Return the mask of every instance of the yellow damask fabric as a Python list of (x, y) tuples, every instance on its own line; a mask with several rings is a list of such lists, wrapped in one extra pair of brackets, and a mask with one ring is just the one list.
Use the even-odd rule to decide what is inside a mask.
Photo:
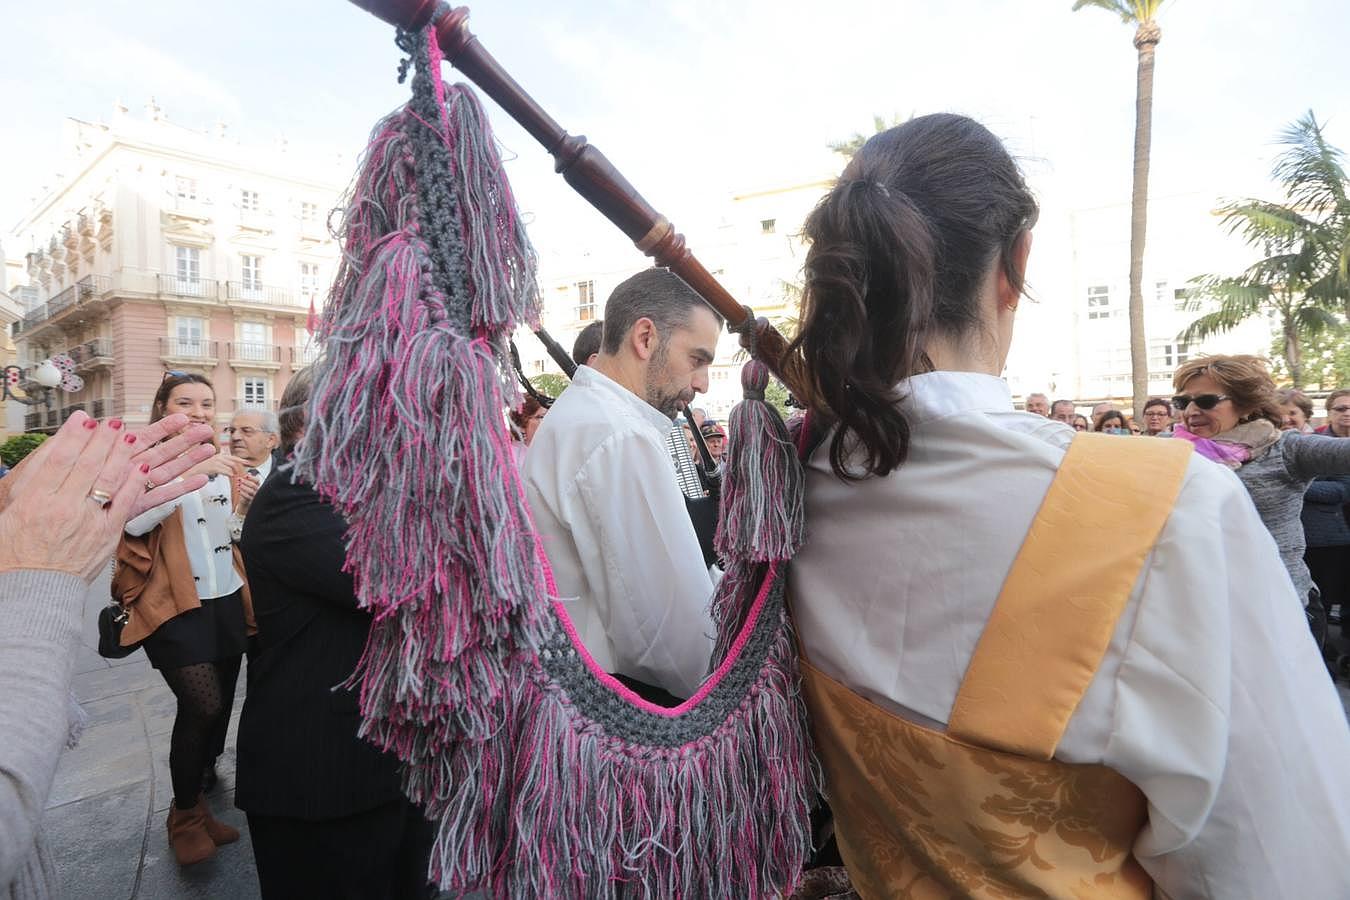
[(1096, 672), (1133, 585), (1175, 501), (1191, 453), (1187, 442), (1143, 442), (1099, 435), (1079, 435), (1071, 445), (1007, 579), (958, 692), (947, 733), (931, 730), (884, 711), (802, 660), (803, 684), (818, 752), (824, 768), (841, 854), (860, 897), (929, 900), (944, 898), (1150, 898), (1151, 881), (1130, 852), (1147, 814), (1145, 798), (1127, 779), (1106, 767), (1067, 765), (1051, 758), (1069, 718)]

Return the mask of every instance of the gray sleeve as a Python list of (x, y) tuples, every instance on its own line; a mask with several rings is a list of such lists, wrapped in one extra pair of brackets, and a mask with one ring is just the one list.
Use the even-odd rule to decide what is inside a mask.
[(1282, 439), (1285, 463), (1291, 474), (1300, 479), (1312, 479), (1320, 476), (1343, 475), (1350, 474), (1350, 439), (1322, 435), (1287, 432)]
[(68, 733), (68, 698), (75, 648), (79, 637), (85, 585), (79, 576), (53, 571), (26, 570), (0, 573), (0, 886), (8, 885), (34, 852), (36, 833)]

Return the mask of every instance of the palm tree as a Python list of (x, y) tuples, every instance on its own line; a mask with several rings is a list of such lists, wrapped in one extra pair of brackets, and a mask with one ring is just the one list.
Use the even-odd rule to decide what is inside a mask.
[(828, 145), (829, 149), (843, 156), (851, 159), (869, 138), (873, 136), (903, 123), (909, 117), (902, 117), (897, 113), (888, 118), (873, 114), (873, 122), (874, 130), (870, 135), (857, 132), (845, 140), (830, 142)]
[(1134, 416), (1140, 420), (1148, 394), (1148, 358), (1144, 322), (1142, 285), (1147, 216), (1148, 181), (1150, 160), (1154, 57), (1162, 32), (1154, 18), (1165, 0), (1075, 0), (1073, 11), (1088, 7), (1096, 7), (1119, 15), (1124, 23), (1135, 26), (1133, 42), (1138, 54), (1136, 112), (1131, 209), (1129, 322)]
[(1288, 204), (1252, 199), (1230, 202), (1218, 211), (1226, 228), (1261, 249), (1264, 256), (1237, 276), (1204, 275), (1192, 280), (1190, 308), (1198, 309), (1204, 299), (1217, 303), (1217, 308), (1193, 321), (1178, 337), (1188, 341), (1231, 329), (1244, 320), (1264, 312), (1273, 312), (1279, 323), (1283, 353), (1294, 387), (1301, 387), (1304, 379), (1302, 355), (1303, 342), (1341, 327), (1340, 315), (1350, 310), (1350, 189), (1340, 150), (1326, 143), (1321, 125), (1311, 111), (1280, 134), (1279, 142), (1287, 148), (1277, 157), (1271, 173), (1285, 188)]

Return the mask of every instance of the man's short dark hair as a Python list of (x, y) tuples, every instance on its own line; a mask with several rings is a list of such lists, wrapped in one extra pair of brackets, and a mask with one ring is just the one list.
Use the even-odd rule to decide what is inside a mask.
[(655, 324), (657, 333), (664, 342), (674, 330), (686, 325), (694, 308), (703, 307), (713, 314), (720, 326), (723, 318), (713, 310), (681, 279), (668, 269), (655, 267), (642, 271), (620, 283), (609, 296), (605, 307), (602, 346), (605, 353), (612, 355), (618, 353), (626, 337), (640, 318), (648, 318)]
[(1147, 400), (1143, 408), (1145, 410), (1155, 406), (1161, 406), (1165, 408), (1170, 415), (1171, 409), (1171, 402), (1161, 397), (1154, 397)]
[(1062, 405), (1067, 405), (1071, 411), (1075, 409), (1074, 401), (1065, 399), (1059, 399), (1052, 402), (1051, 407), (1050, 407), (1052, 415), (1056, 408)]
[(584, 365), (590, 357), (600, 351), (602, 338), (603, 320), (596, 320), (587, 325), (577, 336), (572, 347), (572, 359), (578, 365)]

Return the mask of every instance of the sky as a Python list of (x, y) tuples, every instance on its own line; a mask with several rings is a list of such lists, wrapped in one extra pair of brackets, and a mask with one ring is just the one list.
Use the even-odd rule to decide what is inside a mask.
[[(1071, 11), (1071, 0), (973, 0), (939, 3), (904, 0), (681, 0), (586, 0), (569, 4), (522, 0), (472, 5), (471, 29), (512, 75), (568, 130), (587, 135), (663, 214), (692, 234), (719, 218), (731, 196), (761, 187), (837, 173), (842, 162), (826, 144), (871, 127), (872, 117), (950, 111), (973, 115), (1002, 137), (1022, 163), (1048, 217), (1079, 208), (1129, 201), (1136, 63), (1132, 29), (1102, 10)], [(50, 182), (64, 116), (105, 121), (119, 98), (138, 116), (153, 95), (172, 122), (204, 129), (223, 118), (241, 142), (267, 145), (283, 135), (293, 148), (359, 153), (374, 122), (408, 96), (395, 79), (398, 56), (389, 27), (342, 0), (233, 1), (227, 4), (157, 0), (108, 0), (49, 6), (9, 1), (0, 19), (5, 36), (0, 88), (5, 113), (0, 152), (0, 232), (16, 223), (39, 186)], [(1210, 190), (1217, 198), (1272, 193), (1267, 178), (1279, 130), (1313, 108), (1335, 144), (1350, 147), (1350, 19), (1343, 0), (1167, 0), (1162, 9), (1155, 81), (1152, 193)], [(556, 177), (545, 152), (488, 102), (518, 198), (542, 254), (622, 247), (627, 242)]]

